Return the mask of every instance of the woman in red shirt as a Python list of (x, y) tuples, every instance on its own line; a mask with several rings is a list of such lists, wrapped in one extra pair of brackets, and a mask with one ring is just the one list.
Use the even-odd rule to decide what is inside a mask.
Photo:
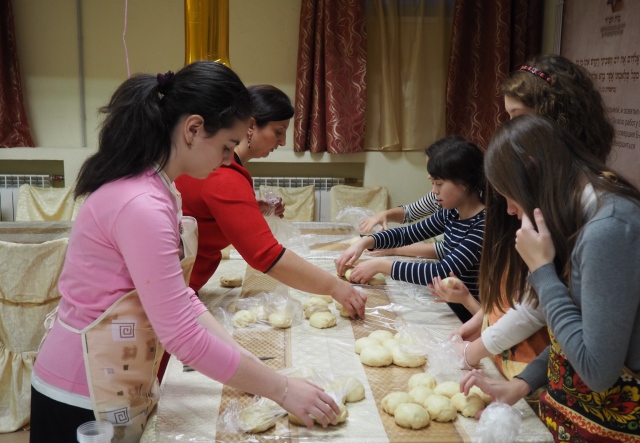
[(262, 202), (256, 201), (251, 174), (244, 166), (250, 159), (267, 157), (273, 151), (286, 143), (286, 132), (294, 110), (288, 97), (281, 90), (269, 85), (255, 85), (248, 88), (252, 102), (252, 116), (246, 138), (236, 146), (232, 162), (210, 173), (206, 179), (200, 180), (184, 175), (178, 178), (175, 183), (182, 196), (184, 214), (197, 219), (199, 232), (199, 243), (197, 256), (190, 281), (190, 287), (197, 291), (209, 280), (219, 265), (222, 255), (221, 250), (232, 244), (250, 266), (293, 288), (317, 294), (329, 294), (342, 304), (352, 317), (364, 318), (366, 295), (358, 291), (348, 283), (306, 261), (292, 251), (284, 248), (274, 237), (261, 211)]

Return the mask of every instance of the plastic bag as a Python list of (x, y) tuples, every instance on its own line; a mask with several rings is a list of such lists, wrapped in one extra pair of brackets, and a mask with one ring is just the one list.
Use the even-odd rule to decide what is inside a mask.
[(265, 187), (263, 191), (263, 195), (265, 200), (270, 204), (266, 212), (264, 212), (265, 217), (268, 216), (272, 216), (275, 214), (275, 210), (277, 205), (282, 202), (282, 199), (269, 188)]
[(277, 291), (270, 293), (262, 292), (251, 297), (234, 300), (228, 304), (226, 308), (233, 316), (232, 322), (234, 327), (238, 328), (253, 327), (272, 327), (287, 328), (301, 323), (303, 319), (303, 310), (301, 302), (290, 297), (285, 293)]
[(303, 236), (300, 231), (293, 223), (280, 218), (273, 215), (265, 216), (265, 218), (276, 240), (286, 248), (291, 250), (302, 257), (308, 256), (310, 252), (309, 247), (309, 243), (312, 239), (308, 236)]
[[(353, 226), (354, 230), (359, 233), (363, 234), (360, 230), (358, 226), (361, 221), (376, 214), (375, 212), (367, 208), (361, 207), (347, 206), (340, 210), (336, 216), (336, 221), (339, 222), (347, 223)], [(380, 225), (376, 225), (371, 233), (375, 233), (380, 232), (382, 228)]]
[(486, 407), (482, 413), (477, 427), (478, 443), (510, 443), (516, 440), (522, 428), (522, 422), (521, 413), (514, 408), (504, 403), (497, 402), (493, 402)]
[(263, 432), (273, 427), (280, 418), (287, 414), (287, 411), (275, 402), (267, 398), (255, 396), (252, 402), (243, 408), (241, 404), (237, 399), (232, 399), (218, 419), (221, 427), (221, 431), (227, 433), (256, 433)]

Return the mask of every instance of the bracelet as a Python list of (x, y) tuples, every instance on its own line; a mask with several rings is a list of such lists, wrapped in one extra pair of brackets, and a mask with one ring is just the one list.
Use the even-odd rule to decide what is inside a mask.
[(288, 392), (288, 379), (285, 375), (285, 388), (283, 397), (280, 403), (281, 407), (283, 405), (285, 400), (286, 400)]
[(470, 368), (475, 369), (480, 365), (470, 365), (467, 359), (467, 349), (471, 342), (467, 342), (463, 349), (463, 356), (465, 365)]

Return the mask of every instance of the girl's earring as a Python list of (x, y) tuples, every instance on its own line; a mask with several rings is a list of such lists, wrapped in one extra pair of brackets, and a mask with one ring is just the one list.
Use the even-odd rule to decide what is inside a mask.
[(249, 150), (251, 147), (251, 138), (252, 138), (251, 134), (249, 134), (248, 138), (248, 142), (247, 146)]

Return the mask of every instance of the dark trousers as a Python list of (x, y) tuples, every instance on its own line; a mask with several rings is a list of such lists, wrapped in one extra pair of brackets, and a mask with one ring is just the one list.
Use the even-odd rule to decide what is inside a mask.
[(96, 420), (95, 416), (92, 410), (77, 407), (56, 401), (40, 393), (32, 387), (31, 390), (31, 418), (30, 443), (72, 443), (77, 442), (76, 432), (78, 427), (87, 422)]

